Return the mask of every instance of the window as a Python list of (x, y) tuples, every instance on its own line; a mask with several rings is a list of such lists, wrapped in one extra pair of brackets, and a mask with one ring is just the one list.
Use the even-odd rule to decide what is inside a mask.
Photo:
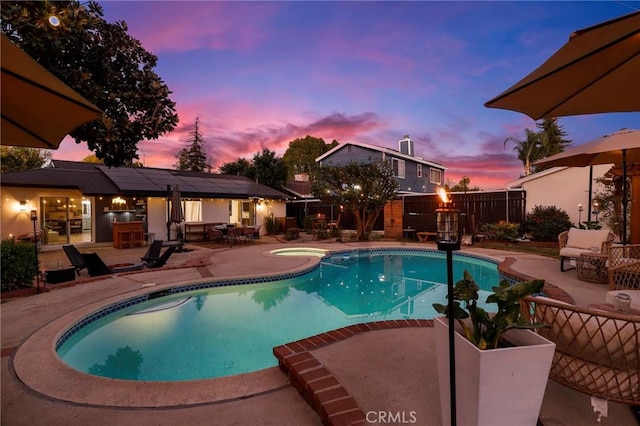
[(417, 176), (418, 178), (422, 178), (423, 177), (422, 168), (422, 164), (417, 164)]
[(436, 184), (441, 184), (442, 176), (441, 177), (442, 172), (441, 170), (432, 168), (431, 170), (430, 168), (430, 182)]
[(394, 158), (392, 158), (392, 165), (394, 177), (401, 178), (405, 178), (405, 161)]
[(183, 207), (185, 222), (202, 222), (202, 204), (201, 200), (183, 200)]

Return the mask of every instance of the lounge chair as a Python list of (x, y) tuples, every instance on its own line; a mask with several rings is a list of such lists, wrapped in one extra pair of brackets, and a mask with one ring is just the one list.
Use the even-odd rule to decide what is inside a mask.
[(120, 264), (107, 266), (97, 253), (82, 253), (81, 255), (83, 259), (90, 276), (94, 277), (116, 273), (133, 271), (142, 269), (144, 265), (143, 263), (134, 263)]
[(78, 276), (82, 270), (87, 268), (87, 267), (81, 253), (79, 251), (74, 245), (64, 245), (62, 247), (70, 262), (75, 268)]
[(169, 246), (157, 259), (153, 260), (145, 261), (145, 265), (149, 268), (159, 268), (165, 265), (167, 261), (173, 253), (177, 248), (177, 246)]
[(141, 259), (144, 262), (150, 262), (157, 261), (160, 256), (163, 245), (163, 240), (154, 240), (154, 241), (149, 248), (145, 254)]

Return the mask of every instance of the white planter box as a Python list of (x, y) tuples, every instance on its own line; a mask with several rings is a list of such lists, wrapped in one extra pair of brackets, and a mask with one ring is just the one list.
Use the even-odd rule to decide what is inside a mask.
[[(457, 424), (463, 426), (479, 425), (488, 426), (535, 426), (540, 412), (555, 347), (554, 343), (529, 330), (510, 330), (505, 336), (515, 347), (486, 350), (480, 350), (459, 333), (455, 332), (456, 388), (456, 412)], [(438, 317), (433, 320), (436, 336), (436, 351), (442, 418), (442, 425), (450, 425), (450, 390), (448, 320), (444, 317)]]

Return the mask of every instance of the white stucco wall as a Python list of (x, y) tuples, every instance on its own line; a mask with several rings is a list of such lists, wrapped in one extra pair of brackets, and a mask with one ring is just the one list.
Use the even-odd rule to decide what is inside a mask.
[[(3, 239), (9, 237), (9, 235), (18, 236), (33, 231), (33, 223), (30, 218), (30, 212), (33, 208), (38, 211), (38, 220), (36, 224), (37, 229), (41, 229), (42, 225), (41, 220), (42, 218), (39, 205), (41, 197), (64, 197), (82, 199), (82, 194), (76, 190), (57, 189), (53, 191), (49, 189), (38, 189), (11, 187), (3, 187), (1, 193), (1, 202), (0, 206), (1, 216), (1, 223), (0, 234)], [(26, 203), (24, 211), (20, 211), (20, 201), (26, 201)]]
[[(524, 178), (507, 184), (508, 187), (522, 187), (526, 192), (526, 200), (527, 212), (531, 211), (536, 205), (545, 206), (555, 206), (566, 211), (572, 223), (577, 225), (579, 221), (587, 221), (589, 197), (589, 167), (572, 167), (568, 168), (558, 168), (552, 173), (544, 172)], [(592, 191), (594, 195), (603, 189), (602, 185), (596, 184), (596, 179), (603, 176), (613, 165), (593, 165), (593, 180)], [(579, 214), (579, 204), (583, 205), (583, 213)], [(593, 214), (591, 220), (596, 220)]]

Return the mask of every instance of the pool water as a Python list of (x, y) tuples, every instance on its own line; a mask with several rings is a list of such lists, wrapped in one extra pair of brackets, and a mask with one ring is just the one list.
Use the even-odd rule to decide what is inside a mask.
[[(431, 304), (446, 303), (446, 264), (443, 252), (380, 252), (339, 253), (322, 260), (318, 268), (300, 277), (265, 283), (218, 287), (176, 294), (128, 306), (81, 327), (58, 348), (58, 355), (71, 367), (90, 374), (121, 379), (153, 381), (179, 381), (219, 377), (250, 372), (277, 365), (272, 347), (352, 324), (389, 319), (429, 319), (437, 315)], [(499, 281), (496, 264), (467, 256), (454, 256), (454, 281), (460, 279), (465, 269), (470, 271), (485, 293)]]

